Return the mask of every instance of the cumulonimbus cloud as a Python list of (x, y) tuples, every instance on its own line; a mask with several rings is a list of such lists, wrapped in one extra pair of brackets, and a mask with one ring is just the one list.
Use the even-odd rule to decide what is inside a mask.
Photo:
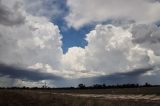
[[(158, 26), (150, 24), (133, 24), (131, 23), (127, 26), (121, 26), (107, 25), (97, 24), (94, 29), (87, 34), (85, 39), (88, 44), (84, 48), (80, 47), (73, 47), (69, 48), (67, 52), (63, 55), (62, 44), (62, 36), (59, 29), (57, 25), (53, 24), (48, 18), (40, 15), (35, 15), (27, 12), (21, 0), (11, 0), (13, 5), (5, 4), (5, 0), (2, 0), (1, 5), (5, 6), (0, 8), (0, 10), (6, 18), (2, 23), (0, 20), (0, 63), (4, 64), (6, 65), (1, 65), (2, 70), (0, 72), (2, 75), (7, 75), (12, 78), (36, 80), (40, 80), (47, 79), (54, 80), (55, 76), (60, 76), (64, 78), (78, 78), (102, 76), (106, 76), (111, 75), (115, 73), (123, 73), (127, 76), (131, 76), (125, 73), (131, 73), (132, 76), (134, 72), (136, 73), (135, 69), (143, 70), (147, 67), (151, 67), (153, 66), (159, 69), (160, 57), (160, 50), (159, 52), (160, 43), (159, 41), (160, 29)], [(86, 20), (86, 16), (82, 17), (84, 13), (80, 13), (77, 15), (77, 11), (73, 11), (66, 17), (66, 21), (70, 24), (72, 23), (67, 17), (71, 17), (74, 18), (73, 23), (73, 27), (78, 28), (84, 24), (92, 22), (94, 18), (96, 22), (99, 15), (98, 15), (97, 11), (103, 11), (105, 5), (106, 4), (102, 5), (100, 10), (95, 11), (95, 15), (91, 11), (91, 16), (98, 16), (95, 18), (96, 17), (92, 17)], [(23, 21), (19, 21), (11, 20), (7, 17), (12, 17), (13, 13), (17, 14), (17, 11), (20, 16), (24, 16)], [(141, 0), (145, 2), (142, 6), (152, 9), (152, 5), (160, 5), (156, 2), (150, 2)], [(95, 5), (100, 5), (103, 0), (94, 3), (91, 4)], [(154, 69), (151, 73), (147, 74), (151, 76), (156, 73)], [(83, 21), (84, 18), (84, 22), (78, 21), (80, 20), (76, 21), (78, 16)], [(128, 3), (126, 0), (121, 0), (124, 1), (119, 5), (124, 6), (121, 4)], [(88, 10), (88, 7), (84, 7), (87, 11), (83, 11), (86, 15)], [(107, 18), (105, 16), (98, 21), (102, 21)], [(141, 17), (140, 13), (133, 18)], [(12, 65), (19, 68), (15, 68), (7, 67)], [(5, 69), (13, 69), (13, 73), (7, 70)], [(19, 2), (21, 6), (14, 7)], [(91, 0), (87, 0), (83, 2), (89, 3)], [(29, 75), (30, 76), (24, 76), (23, 72)], [(74, 1), (68, 0), (68, 3), (72, 3)], [(121, 10), (115, 10), (113, 11), (125, 12)], [(152, 21), (156, 21), (157, 18), (150, 17), (154, 19)], [(37, 79), (32, 77), (37, 74)], [(139, 1), (131, 1), (136, 4)], [(151, 20), (146, 19), (149, 23)], [(159, 7), (155, 7), (156, 11)], [(81, 4), (78, 4), (79, 6), (81, 8)], [(126, 16), (128, 16), (128, 9)], [(70, 14), (75, 14), (73, 16)], [(18, 20), (22, 19), (16, 18)], [(72, 4), (73, 6), (76, 4)], [(132, 6), (130, 10), (132, 10)], [(80, 22), (80, 24), (76, 23)], [(120, 75), (122, 74), (115, 74)]]
[[(130, 25), (130, 27), (126, 28), (120, 27), (116, 27), (112, 25), (97, 25), (96, 28), (86, 35), (86, 40), (88, 44), (85, 48), (77, 47), (70, 48), (67, 53), (63, 56), (63, 62), (62, 60), (65, 69), (72, 70), (89, 70), (93, 72), (98, 72), (94, 74), (100, 75), (99, 72), (102, 75), (107, 75), (112, 74), (118, 72), (128, 72), (132, 70), (139, 69), (152, 66), (159, 67), (159, 51), (158, 47), (160, 47), (159, 44), (159, 40), (157, 39), (159, 35), (159, 29), (160, 28), (155, 25), (144, 25), (146, 24), (141, 25), (137, 24), (139, 25), (134, 24), (136, 25)], [(69, 59), (72, 58), (74, 59)]]

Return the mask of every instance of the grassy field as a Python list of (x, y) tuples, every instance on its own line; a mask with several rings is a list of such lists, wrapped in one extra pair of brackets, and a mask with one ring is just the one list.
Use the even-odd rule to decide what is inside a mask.
[[(119, 99), (117, 98), (113, 99), (108, 97), (110, 94), (110, 96), (113, 95), (118, 97), (118, 95), (141, 95), (147, 97), (144, 95), (153, 95), (155, 96), (160, 94), (160, 88), (158, 87), (151, 87), (149, 88), (136, 88), (110, 89), (67, 89), (63, 90), (65, 89), (57, 90), (59, 89), (53, 90), (4, 90), (0, 90), (0, 106), (160, 106), (160, 100), (138, 99), (134, 98), (130, 99), (131, 98)], [(95, 95), (108, 95), (107, 98), (99, 96), (89, 96), (94, 94)], [(152, 97), (153, 96), (149, 97), (152, 98)]]
[(127, 94), (125, 95), (132, 94), (140, 94), (149, 95), (153, 94), (160, 95), (160, 87), (140, 87), (136, 88), (118, 88), (102, 89), (70, 89), (72, 90), (68, 89), (60, 89), (62, 90), (56, 89), (52, 90), (52, 92), (59, 93), (73, 93), (88, 94)]

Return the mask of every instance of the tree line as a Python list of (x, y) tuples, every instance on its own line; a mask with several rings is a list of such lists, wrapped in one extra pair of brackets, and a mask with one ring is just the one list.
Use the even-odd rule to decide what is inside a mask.
[(99, 89), (103, 88), (101, 89), (106, 88), (131, 88), (144, 87), (148, 87), (159, 86), (157, 85), (152, 85), (148, 83), (146, 83), (142, 85), (138, 84), (121, 84), (113, 85), (99, 84), (95, 84), (91, 86), (85, 86), (85, 84), (80, 84), (79, 83), (78, 88), (83, 89), (87, 88), (94, 89)]
[(87, 85), (80, 83), (82, 84), (80, 84), (76, 87), (64, 87), (58, 88), (52, 87), (48, 87), (45, 85), (41, 87), (25, 87), (27, 86), (19, 87), (0, 87), (0, 89), (103, 89), (118, 88), (131, 88), (146, 87), (156, 87), (160, 86), (160, 85), (152, 85), (148, 83), (142, 84), (144, 85), (136, 84), (120, 84), (112, 85), (100, 84), (96, 84), (89, 86), (85, 86)]

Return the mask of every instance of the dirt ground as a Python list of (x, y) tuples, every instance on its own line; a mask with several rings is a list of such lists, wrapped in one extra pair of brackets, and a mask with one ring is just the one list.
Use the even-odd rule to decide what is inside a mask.
[[(0, 90), (0, 106), (160, 106), (160, 95), (152, 94), (99, 94), (93, 93), (95, 94), (88, 93), (90, 94), (78, 93), (70, 93), (72, 92), (68, 93), (60, 91), (58, 92), (50, 91), (44, 90), (46, 91), (40, 90)], [(97, 92), (101, 92), (99, 91), (97, 90)]]

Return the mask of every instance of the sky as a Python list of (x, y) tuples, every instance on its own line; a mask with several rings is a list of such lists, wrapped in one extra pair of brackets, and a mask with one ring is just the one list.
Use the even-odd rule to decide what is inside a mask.
[(56, 87), (77, 86), (80, 82), (89, 85), (100, 83), (113, 84), (136, 83), (143, 84), (147, 82), (151, 84), (160, 84), (159, 78), (160, 74), (160, 25), (159, 27), (160, 19), (160, 0), (6, 0), (0, 0), (0, 86), (4, 87), (17, 86), (39, 87), (43, 86), (46, 81), (48, 87)]

